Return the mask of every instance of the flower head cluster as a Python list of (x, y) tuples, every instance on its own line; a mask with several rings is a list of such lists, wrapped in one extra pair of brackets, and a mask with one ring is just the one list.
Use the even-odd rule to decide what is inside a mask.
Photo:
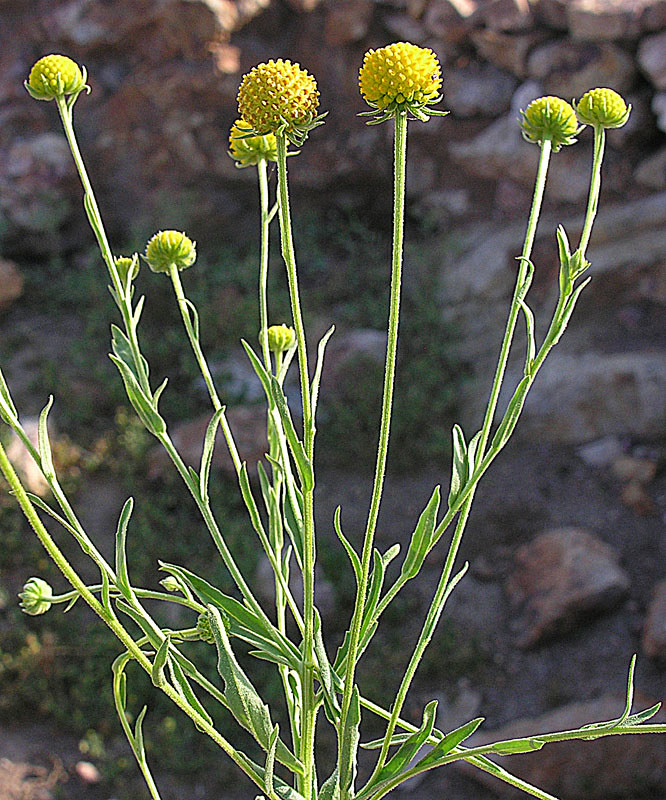
[(442, 82), (440, 65), (437, 57), (431, 49), (423, 48), (407, 42), (399, 42), (379, 49), (366, 52), (359, 76), (359, 85), (362, 96), (379, 114), (377, 122), (390, 118), (400, 111), (406, 110), (425, 121), (430, 114), (443, 112), (434, 112), (429, 106), (439, 101)]
[(246, 122), (257, 135), (275, 134), (282, 130), (292, 142), (300, 145), (311, 129), (322, 122), (321, 117), (316, 117), (319, 104), (319, 94), (315, 78), (297, 64), (288, 60), (278, 59), (259, 64), (243, 77), (238, 94), (238, 108), (240, 117)]
[(283, 324), (268, 327), (267, 332), (267, 337), (269, 350), (274, 353), (281, 353), (293, 347), (296, 341), (296, 334), (294, 328)]
[(270, 133), (263, 135), (252, 135), (252, 127), (240, 118), (231, 126), (229, 140), (229, 154), (236, 162), (236, 166), (240, 168), (255, 165), (262, 159), (277, 161), (277, 142), (274, 134)]
[(618, 93), (611, 89), (605, 88), (596, 88), (585, 93), (576, 106), (577, 118), (584, 124), (606, 128), (618, 128), (623, 126), (627, 121), (631, 112), (631, 108)]
[(46, 613), (51, 607), (52, 603), (53, 591), (50, 585), (42, 579), (37, 577), (31, 577), (25, 584), (22, 592), (18, 594), (21, 599), (20, 606), (25, 613), (34, 616), (40, 615)]
[(575, 111), (569, 103), (559, 97), (551, 96), (545, 96), (532, 101), (522, 113), (521, 127), (523, 136), (528, 142), (541, 143), (546, 140), (551, 140), (553, 151), (557, 152), (561, 146), (572, 144), (576, 141), (575, 137), (579, 130), (579, 126)]
[(83, 71), (72, 59), (62, 55), (52, 54), (40, 58), (31, 69), (28, 80), (25, 84), (27, 90), (33, 98), (48, 101), (58, 97), (80, 93), (86, 86), (86, 80), (85, 67)]
[(215, 638), (211, 628), (209, 612), (204, 610), (198, 617), (196, 627), (197, 634), (200, 640), (209, 644), (215, 644)]
[(173, 264), (179, 272), (189, 267), (196, 261), (196, 244), (185, 233), (173, 230), (159, 231), (147, 242), (144, 258), (153, 272), (168, 272)]
[(128, 281), (132, 281), (137, 277), (140, 266), (138, 255), (136, 253), (131, 257), (118, 256), (114, 260), (122, 286), (126, 285)]

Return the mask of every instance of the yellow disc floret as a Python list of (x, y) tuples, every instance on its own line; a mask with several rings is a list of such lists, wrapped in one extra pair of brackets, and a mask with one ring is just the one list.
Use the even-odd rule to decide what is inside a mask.
[(319, 95), (315, 78), (297, 64), (288, 60), (278, 59), (259, 64), (243, 77), (238, 95), (238, 108), (240, 116), (259, 135), (275, 133), (285, 125), (287, 133), (308, 127), (316, 117), (319, 101)]
[(248, 135), (252, 128), (245, 120), (239, 119), (231, 126), (229, 141), (229, 155), (237, 162), (237, 166), (244, 167), (257, 164), (262, 159), (277, 161), (277, 145), (275, 135), (271, 133), (261, 136)]
[(85, 77), (80, 67), (71, 58), (61, 55), (52, 54), (43, 57), (36, 62), (32, 68), (26, 86), (33, 98), (48, 101), (58, 96), (62, 96), (80, 92), (85, 86)]
[(558, 151), (562, 145), (572, 144), (576, 141), (575, 136), (579, 128), (575, 111), (569, 103), (559, 97), (551, 96), (544, 96), (531, 102), (522, 113), (521, 125), (523, 137), (530, 142), (540, 143), (546, 140), (550, 140), (554, 151)]
[(576, 109), (579, 120), (585, 124), (607, 128), (617, 128), (623, 126), (628, 120), (631, 109), (620, 95), (612, 89), (604, 88), (596, 88), (585, 93), (578, 103)]
[(403, 106), (421, 108), (439, 100), (442, 82), (440, 65), (437, 57), (431, 49), (419, 47), (410, 43), (400, 42), (375, 50), (370, 50), (365, 54), (364, 61), (359, 74), (359, 83), (361, 94), (368, 104), (381, 111), (396, 109)]
[(173, 230), (157, 232), (147, 243), (144, 259), (154, 272), (169, 272), (173, 264), (179, 272), (191, 266), (196, 261), (196, 245), (185, 233)]

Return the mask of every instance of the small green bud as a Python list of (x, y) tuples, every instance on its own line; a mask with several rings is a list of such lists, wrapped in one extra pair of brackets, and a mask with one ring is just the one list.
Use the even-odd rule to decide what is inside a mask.
[(169, 575), (160, 581), (160, 583), (167, 592), (172, 592), (172, 593), (181, 591), (181, 585), (177, 578), (176, 579), (173, 575)]
[(200, 640), (210, 644), (215, 644), (215, 639), (210, 624), (209, 614), (207, 611), (200, 614), (197, 621), (196, 629)]
[(570, 104), (558, 97), (552, 96), (545, 96), (532, 101), (525, 110), (521, 111), (522, 117), (521, 125), (523, 138), (530, 142), (539, 143), (549, 139), (552, 143), (553, 152), (557, 152), (562, 145), (570, 145), (576, 141), (575, 136), (579, 131), (578, 121), (574, 109)]
[(277, 144), (275, 135), (271, 133), (261, 136), (248, 135), (252, 130), (250, 125), (239, 119), (231, 126), (229, 140), (229, 156), (236, 161), (236, 166), (240, 168), (255, 165), (262, 159), (277, 161)]
[[(270, 326), (267, 331), (268, 345), (270, 351), (274, 353), (280, 353), (290, 349), (295, 344), (296, 338), (295, 329), (286, 325), (282, 324)], [(259, 337), (261, 341), (261, 332)]]
[(136, 253), (131, 257), (116, 257), (114, 260), (121, 282), (124, 286), (128, 280), (133, 281), (138, 275), (140, 264), (138, 255)]
[(52, 54), (43, 57), (36, 62), (32, 68), (28, 80), (24, 84), (27, 90), (34, 99), (49, 101), (59, 96), (77, 94), (85, 88), (86, 84), (85, 68), (83, 71), (72, 59), (61, 55)]
[(631, 112), (631, 108), (618, 93), (611, 89), (605, 88), (596, 88), (585, 93), (576, 106), (577, 118), (584, 124), (606, 128), (618, 128), (623, 126), (627, 121)]
[(27, 614), (34, 616), (40, 615), (46, 613), (52, 606), (51, 600), (53, 595), (53, 591), (50, 585), (42, 579), (37, 577), (31, 577), (25, 584), (22, 592), (18, 594), (21, 599), (20, 608)]
[(185, 233), (171, 230), (157, 232), (147, 243), (144, 258), (153, 272), (169, 272), (171, 265), (175, 265), (179, 272), (191, 266), (196, 261), (196, 244)]

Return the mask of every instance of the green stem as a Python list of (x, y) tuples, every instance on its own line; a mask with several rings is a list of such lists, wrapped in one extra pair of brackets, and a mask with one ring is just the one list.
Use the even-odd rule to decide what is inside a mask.
[(592, 173), (586, 216), (583, 229), (581, 236), (579, 247), (583, 256), (587, 248), (594, 220), (597, 212), (601, 182), (601, 166), (603, 158), (605, 142), (605, 129), (600, 126), (594, 126), (594, 145)]
[[(302, 705), (300, 742), (301, 746), (301, 760), (304, 766), (304, 775), (301, 791), (306, 800), (311, 800), (315, 791), (314, 743), (317, 711), (314, 687), (314, 577), (315, 559), (314, 506), (313, 487), (303, 491), (303, 574), (304, 608), (303, 662), (301, 671)], [(292, 235), (287, 174), (287, 141), (284, 132), (276, 133), (278, 176), (278, 208), (283, 259), (286, 267), (292, 312), (297, 344), (303, 417), (304, 444), (307, 457), (312, 461), (314, 448), (314, 426), (311, 413), (311, 403), (306, 343), (300, 301), (295, 255)]]
[[(347, 657), (339, 730), (344, 730), (351, 703), (360, 633), (366, 598), (373, 544), (383, 487), (389, 439), (398, 337), (403, 246), (406, 155), (407, 145), (407, 117), (405, 112), (398, 112), (395, 117), (394, 158), (394, 200), (391, 287), (386, 360), (380, 430), (373, 490), (365, 533), (361, 565), (361, 572), (350, 630), (350, 639)], [(339, 757), (342, 753), (342, 740), (339, 744)]]
[(270, 223), (268, 206), (269, 202), (266, 158), (261, 158), (257, 164), (260, 197), (261, 219), (261, 243), (259, 281), (260, 334), (261, 345), (266, 369), (270, 375), (271, 369), (271, 361), (268, 343), (268, 317), (267, 288), (269, 257), (269, 231)]

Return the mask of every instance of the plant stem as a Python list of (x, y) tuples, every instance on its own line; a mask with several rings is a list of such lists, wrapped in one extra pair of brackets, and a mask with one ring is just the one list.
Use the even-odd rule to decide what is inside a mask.
[(259, 281), (260, 336), (262, 352), (266, 369), (270, 375), (271, 369), (271, 360), (268, 345), (268, 319), (267, 286), (269, 258), (269, 229), (270, 223), (268, 206), (269, 202), (268, 190), (267, 167), (266, 158), (261, 158), (257, 164), (260, 199), (261, 227), (261, 243)]
[(594, 126), (594, 145), (592, 173), (586, 216), (579, 245), (583, 257), (588, 245), (594, 220), (597, 212), (601, 182), (601, 166), (603, 158), (605, 142), (605, 129), (601, 126)]
[[(303, 573), (304, 607), (303, 663), (301, 673), (302, 699), (301, 730), (300, 742), (301, 748), (300, 758), (304, 766), (304, 775), (301, 791), (306, 800), (311, 800), (315, 790), (314, 744), (317, 708), (315, 703), (314, 680), (314, 576), (315, 560), (314, 513), (313, 487), (303, 491)], [(294, 248), (292, 236), (286, 162), (287, 141), (284, 132), (277, 132), (276, 137), (277, 142), (278, 188), (278, 211), (279, 215), (282, 253), (287, 273), (292, 313), (297, 344), (303, 416), (304, 447), (308, 459), (313, 460), (314, 442), (314, 427), (312, 418), (306, 343), (301, 309)]]
[[(395, 117), (394, 152), (394, 199), (391, 286), (386, 359), (380, 430), (373, 490), (365, 533), (361, 564), (361, 572), (350, 630), (350, 640), (348, 649), (339, 729), (344, 730), (351, 703), (360, 633), (366, 598), (373, 544), (383, 487), (389, 439), (398, 337), (403, 249), (405, 181), (407, 139), (407, 112), (398, 112)], [(339, 745), (339, 756), (343, 752), (341, 739)]]

